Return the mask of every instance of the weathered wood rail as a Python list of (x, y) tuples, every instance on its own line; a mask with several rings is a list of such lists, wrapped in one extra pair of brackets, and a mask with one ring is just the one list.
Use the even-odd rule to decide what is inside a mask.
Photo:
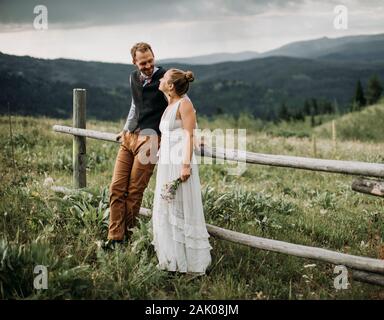
[(381, 197), (384, 197), (384, 181), (376, 179), (372, 179), (364, 178), (360, 177), (353, 181), (352, 186), (352, 190), (359, 192), (368, 194)]
[[(380, 177), (384, 178), (384, 164), (353, 161), (332, 160), (281, 155), (265, 154), (250, 152), (245, 152), (246, 156), (242, 157), (238, 156), (237, 150), (224, 149), (220, 148), (210, 148), (202, 144), (199, 149), (195, 147), (195, 153), (202, 156), (249, 163), (254, 164), (283, 167), (316, 171), (354, 175), (361, 175), (375, 177)], [(116, 134), (91, 130), (58, 125), (54, 125), (53, 130), (57, 132), (70, 134), (78, 136), (119, 143), (116, 139)]]
[[(320, 248), (301, 245), (249, 235), (221, 228), (207, 223), (207, 230), (211, 236), (221, 239), (255, 248), (321, 261), (338, 265), (343, 265), (350, 268), (354, 279), (365, 282), (384, 286), (384, 260), (351, 255)], [(244, 157), (239, 157), (237, 150), (229, 150), (217, 148), (212, 148), (202, 145), (194, 149), (196, 154), (206, 157), (217, 158), (256, 164), (317, 171), (380, 178), (384, 178), (384, 164), (353, 161), (332, 160), (256, 153), (246, 152)], [(54, 125), (52, 129), (56, 132), (69, 134), (74, 136), (73, 153), (74, 185), (75, 189), (86, 187), (85, 168), (85, 137), (118, 143), (115, 133), (111, 133), (85, 129), (85, 89), (74, 89), (74, 98), (73, 102), (74, 112), (74, 127)], [(352, 189), (361, 192), (383, 197), (383, 181), (377, 179), (375, 180), (359, 177), (353, 184)], [(140, 215), (151, 217), (151, 210), (144, 208), (140, 208)], [(69, 192), (64, 188), (55, 190), (61, 192)]]
[[(384, 286), (384, 261), (382, 260), (352, 255), (333, 251), (316, 247), (293, 244), (287, 242), (263, 238), (221, 228), (210, 224), (206, 224), (208, 233), (212, 236), (216, 238), (259, 249), (306, 258), (338, 265), (343, 265), (350, 268), (352, 272), (351, 275), (355, 280), (372, 284)], [(147, 217), (151, 217), (151, 209), (141, 208), (139, 214)]]

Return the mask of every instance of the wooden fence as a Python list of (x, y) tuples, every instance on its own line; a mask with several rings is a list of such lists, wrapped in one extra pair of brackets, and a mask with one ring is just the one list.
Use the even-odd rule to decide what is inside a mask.
[[(246, 152), (244, 157), (239, 157), (236, 150), (228, 150), (216, 148), (210, 148), (202, 145), (194, 150), (197, 155), (256, 164), (335, 173), (363, 176), (353, 182), (352, 189), (361, 192), (382, 197), (384, 196), (384, 181), (376, 178), (384, 178), (384, 164), (353, 161), (330, 160), (279, 155), (263, 154), (250, 152)], [(253, 236), (221, 228), (207, 223), (207, 229), (210, 235), (217, 238), (256, 248), (331, 263), (337, 265), (343, 265), (351, 269), (353, 278), (360, 281), (384, 286), (384, 260), (346, 254), (320, 248), (301, 245)], [(54, 125), (53, 131), (73, 135), (73, 183), (75, 189), (86, 187), (86, 137), (90, 138), (118, 143), (115, 133), (100, 132), (86, 129), (86, 91), (82, 89), (74, 89), (73, 96), (73, 127)], [(140, 208), (140, 215), (151, 216), (151, 210), (144, 208)]]

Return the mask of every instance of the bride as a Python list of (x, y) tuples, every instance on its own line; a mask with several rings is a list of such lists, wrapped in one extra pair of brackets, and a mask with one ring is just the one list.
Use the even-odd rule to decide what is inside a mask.
[(212, 248), (208, 240), (209, 236), (206, 227), (203, 209), (198, 167), (193, 149), (194, 133), (196, 126), (196, 119), (195, 110), (192, 103), (186, 94), (189, 88), (189, 83), (194, 80), (194, 74), (190, 71), (185, 72), (177, 69), (169, 69), (160, 81), (159, 88), (165, 95), (168, 101), (168, 106), (163, 113), (159, 128), (162, 134), (160, 144), (152, 218), (153, 236), (153, 243), (158, 259), (157, 268), (161, 270), (176, 271), (184, 273), (204, 274), (211, 261), (210, 251)]

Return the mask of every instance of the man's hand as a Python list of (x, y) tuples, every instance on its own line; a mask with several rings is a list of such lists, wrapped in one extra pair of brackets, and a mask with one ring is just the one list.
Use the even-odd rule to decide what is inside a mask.
[(192, 170), (190, 165), (183, 164), (183, 166), (181, 172), (180, 179), (181, 177), (182, 182), (186, 181), (190, 177), (191, 173)]
[(117, 134), (116, 139), (116, 141), (121, 141), (121, 143), (124, 143), (125, 141), (125, 135), (126, 131), (122, 130), (124, 131), (121, 131), (121, 132)]

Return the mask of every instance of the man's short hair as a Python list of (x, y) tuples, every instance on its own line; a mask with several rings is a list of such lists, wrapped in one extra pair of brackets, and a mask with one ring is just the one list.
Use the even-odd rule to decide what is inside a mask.
[(131, 54), (133, 61), (135, 58), (136, 52), (138, 51), (143, 52), (147, 52), (145, 51), (150, 50), (152, 54), (153, 55), (154, 55), (151, 47), (148, 43), (142, 42), (138, 42), (140, 43), (136, 43), (131, 49)]

